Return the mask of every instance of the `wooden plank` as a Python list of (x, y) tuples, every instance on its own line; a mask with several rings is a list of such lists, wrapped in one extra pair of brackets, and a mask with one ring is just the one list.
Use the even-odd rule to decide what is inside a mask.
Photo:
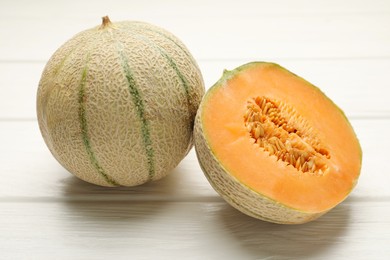
[[(386, 79), (390, 73), (390, 59), (369, 59), (313, 60), (295, 60), (277, 59), (268, 61), (276, 62), (321, 88), (330, 98), (344, 110), (347, 116), (355, 118), (360, 117), (379, 117), (386, 118), (390, 117), (390, 104), (388, 100), (390, 96), (390, 82)], [(0, 119), (31, 119), (36, 118), (35, 104), (36, 100), (36, 94), (40, 77), (46, 62), (20, 62), (6, 63), (0, 63), (0, 70), (3, 75), (0, 79), (1, 92), (0, 99)], [(231, 69), (253, 60), (227, 60), (223, 61), (201, 60), (199, 62), (207, 90), (221, 77), (223, 69)]]
[(0, 99), (0, 118), (3, 119), (36, 119), (36, 95), (41, 74), (45, 63), (23, 62), (22, 63), (16, 62), (2, 62), (0, 65), (0, 70), (2, 74), (0, 78), (0, 86), (1, 90)]
[[(40, 135), (36, 121), (1, 121), (0, 126), (0, 155), (0, 171), (2, 175), (0, 194), (0, 201), (43, 201), (84, 200), (99, 201), (103, 200), (138, 201), (142, 200), (177, 201), (221, 201), (204, 176), (200, 168), (193, 150), (169, 176), (159, 181), (132, 188), (108, 188), (100, 187), (80, 181), (71, 175), (57, 163), (46, 147)], [(390, 145), (390, 138), (383, 138), (390, 130), (390, 120), (359, 120), (351, 121), (361, 142), (363, 153), (363, 166), (359, 183), (351, 195), (352, 200), (361, 201), (390, 200), (390, 190), (387, 186), (390, 181), (390, 167), (387, 163), (388, 154), (387, 150)]]
[[(104, 0), (95, 0), (93, 5), (86, 2), (71, 1), (54, 3), (48, 0), (38, 0), (34, 3), (21, 0), (16, 0), (12, 1), (1, 1), (0, 15), (5, 18), (30, 18), (39, 19), (73, 17), (77, 18), (84, 17), (93, 17), (95, 13), (112, 11), (116, 11), (124, 16), (133, 15), (148, 15), (173, 16), (177, 17), (203, 15), (206, 17), (230, 16), (234, 14), (238, 17), (249, 15), (254, 17), (258, 14), (266, 15), (285, 14), (298, 14), (302, 15), (315, 13), (316, 14), (345, 14), (386, 13), (390, 12), (390, 3), (386, 0), (345, 0), (341, 2), (337, 0), (319, 0), (314, 2), (307, 0), (297, 0), (293, 2), (286, 0), (276, 0), (271, 2), (264, 0), (243, 0), (238, 4), (234, 2), (217, 0), (212, 2), (205, 0), (189, 1), (185, 2), (177, 1), (169, 1), (162, 3), (158, 0), (150, 0), (146, 2), (141, 1), (137, 1), (137, 4), (124, 0), (113, 0), (111, 5), (108, 6)], [(127, 8), (131, 7), (131, 13)], [(84, 11), (88, 8), (88, 12)]]
[(365, 259), (369, 256), (378, 259), (388, 259), (390, 255), (390, 202), (351, 202), (347, 201), (316, 221), (302, 225), (291, 226), (271, 224), (248, 217), (223, 202), (195, 202), (191, 203), (130, 201), (126, 202), (99, 202), (59, 201), (61, 202), (9, 203), (0, 202), (1, 211), (0, 218), (0, 245), (1, 257), (5, 259), (15, 258), (60, 259), (193, 259)]
[(68, 39), (80, 31), (100, 24), (100, 17), (109, 13), (113, 21), (126, 20), (142, 20), (159, 25), (171, 31), (185, 42), (197, 59), (223, 59), (227, 57), (234, 59), (314, 58), (365, 57), (390, 57), (390, 5), (388, 1), (381, 0), (373, 1), (318, 1), (314, 3), (303, 0), (291, 2), (287, 1), (245, 1), (239, 4), (217, 1), (212, 4), (208, 2), (172, 2), (168, 4), (155, 1), (154, 3), (121, 1), (108, 5), (103, 1), (97, 1), (93, 4), (68, 1), (61, 3), (46, 0), (32, 3), (13, 1), (3, 1), (0, 6), (0, 60), (47, 60), (56, 49)]

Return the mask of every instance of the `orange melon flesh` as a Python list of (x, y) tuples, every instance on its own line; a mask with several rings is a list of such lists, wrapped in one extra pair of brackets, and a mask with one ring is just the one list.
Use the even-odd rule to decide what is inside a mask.
[[(222, 78), (209, 92), (202, 103), (201, 121), (204, 134), (211, 151), (224, 169), (248, 188), (290, 208), (309, 213), (324, 212), (332, 208), (343, 200), (350, 192), (355, 185), (360, 172), (361, 162), (361, 148), (354, 132), (343, 112), (317, 88), (306, 81), (276, 64), (270, 63), (252, 63), (242, 66), (239, 71), (227, 72)], [(247, 101), (258, 96), (264, 96), (288, 104), (319, 134), (318, 138), (327, 148), (329, 152), (329, 157), (326, 161), (328, 169), (323, 175), (318, 175), (300, 171), (271, 155), (255, 144), (244, 124), (243, 117), (247, 108)]]

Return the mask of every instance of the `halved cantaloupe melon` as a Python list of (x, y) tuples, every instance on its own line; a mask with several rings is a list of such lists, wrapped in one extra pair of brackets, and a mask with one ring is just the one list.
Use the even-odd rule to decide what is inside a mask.
[(216, 191), (230, 204), (247, 215), (271, 222), (288, 224), (303, 223), (315, 219), (330, 210), (346, 198), (356, 184), (360, 173), (362, 154), (359, 142), (347, 118), (339, 108), (317, 88), (308, 82), (276, 64), (263, 62), (254, 62), (242, 66), (232, 71), (225, 71), (222, 77), (207, 93), (202, 100), (195, 122), (195, 143), (198, 159), (205, 174)]

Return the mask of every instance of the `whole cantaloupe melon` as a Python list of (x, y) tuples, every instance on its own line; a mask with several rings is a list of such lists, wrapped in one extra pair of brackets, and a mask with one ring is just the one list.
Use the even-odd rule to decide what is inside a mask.
[(85, 181), (103, 186), (133, 186), (164, 177), (181, 161), (192, 147), (192, 133), (195, 115), (204, 91), (203, 79), (197, 64), (183, 43), (172, 34), (161, 28), (142, 22), (124, 22), (112, 23), (106, 15), (103, 19), (102, 25), (82, 32), (76, 35), (57, 50), (49, 60), (43, 72), (39, 85), (37, 96), (37, 114), (40, 130), (47, 145), (54, 157), (70, 172)]

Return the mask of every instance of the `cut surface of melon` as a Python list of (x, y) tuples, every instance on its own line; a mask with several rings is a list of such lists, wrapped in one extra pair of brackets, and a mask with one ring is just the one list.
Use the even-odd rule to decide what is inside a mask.
[[(195, 139), (198, 158), (206, 175), (213, 186), (225, 199), (239, 209), (250, 215), (274, 222), (283, 223), (293, 223), (306, 222), (323, 214), (345, 199), (357, 182), (361, 166), (361, 148), (352, 127), (341, 110), (317, 88), (306, 81), (276, 64), (261, 62), (254, 62), (242, 66), (232, 71), (226, 71), (223, 76), (208, 92), (202, 101), (196, 120)], [(267, 213), (265, 209), (255, 213), (258, 202), (244, 206), (249, 201), (241, 192), (261, 197), (277, 208)], [(304, 214), (297, 219), (289, 218), (288, 212)], [(226, 184), (230, 181), (236, 184)]]

